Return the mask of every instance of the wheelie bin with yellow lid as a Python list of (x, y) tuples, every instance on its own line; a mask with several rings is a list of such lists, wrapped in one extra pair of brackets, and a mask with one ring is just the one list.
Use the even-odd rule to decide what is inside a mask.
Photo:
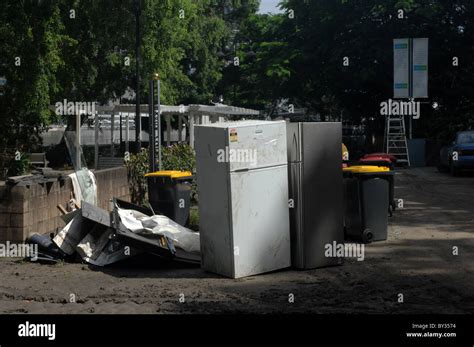
[(148, 192), (149, 202), (155, 213), (164, 215), (181, 225), (187, 225), (189, 218), (189, 213), (193, 174), (188, 171), (167, 170), (163, 171), (158, 171), (146, 174), (148, 185)]
[(360, 165), (348, 167), (343, 169), (344, 179), (344, 220), (346, 236), (347, 239), (355, 239), (367, 243), (375, 241), (381, 241), (387, 239), (388, 218), (391, 181), (393, 178), (393, 173), (387, 167), (367, 166)]
[[(372, 170), (372, 172), (381, 172), (381, 170), (387, 171), (387, 167), (391, 172), (391, 174), (386, 175), (383, 177), (389, 181), (389, 213), (392, 217), (392, 212), (396, 210), (397, 204), (394, 197), (394, 191), (395, 173), (390, 166), (384, 165), (376, 165), (373, 163), (359, 163), (361, 164), (350, 166), (353, 168), (347, 171), (354, 171), (358, 172), (362, 170), (363, 171)], [(370, 169), (369, 166), (375, 166), (375, 167), (379, 166), (381, 168)]]

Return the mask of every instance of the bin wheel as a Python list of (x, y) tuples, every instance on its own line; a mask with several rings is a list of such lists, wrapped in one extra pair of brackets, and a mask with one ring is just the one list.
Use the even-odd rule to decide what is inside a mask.
[(365, 229), (363, 233), (362, 234), (362, 241), (365, 243), (371, 243), (373, 239), (373, 234), (370, 229)]

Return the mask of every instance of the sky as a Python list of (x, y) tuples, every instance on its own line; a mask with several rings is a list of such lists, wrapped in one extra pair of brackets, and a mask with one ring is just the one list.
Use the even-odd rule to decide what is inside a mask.
[(279, 8), (277, 7), (278, 3), (282, 0), (261, 0), (260, 9), (259, 8), (259, 13), (276, 13), (280, 12)]

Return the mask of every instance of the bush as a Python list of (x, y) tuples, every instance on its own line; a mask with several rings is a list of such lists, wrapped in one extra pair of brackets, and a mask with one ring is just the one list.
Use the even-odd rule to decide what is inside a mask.
[(148, 154), (148, 150), (142, 149), (140, 153), (130, 155), (130, 159), (124, 162), (127, 168), (127, 173), (129, 184), (129, 188), (132, 202), (139, 205), (145, 205), (147, 200), (146, 198), (147, 188), (147, 181), (144, 175), (149, 172), (149, 164), (148, 162), (149, 158)]
[(31, 168), (31, 164), (30, 160), (26, 154), (25, 153), (21, 153), (18, 159), (15, 157), (12, 158), (8, 166), (7, 176), (17, 176), (24, 175), (30, 172)]
[(163, 166), (163, 170), (177, 170), (194, 172), (195, 168), (196, 161), (195, 157), (195, 153), (192, 147), (185, 143), (179, 143), (169, 146), (163, 148), (162, 157)]
[[(150, 171), (149, 164), (149, 154), (148, 149), (142, 149), (140, 153), (131, 155), (130, 160), (126, 161), (128, 176), (130, 187), (131, 201), (136, 204), (142, 205), (146, 205), (147, 201), (147, 180), (144, 175)], [(196, 159), (194, 150), (187, 143), (178, 143), (171, 146), (163, 147), (162, 156), (162, 170), (178, 170), (194, 172)], [(193, 182), (192, 199), (196, 200), (196, 186)]]

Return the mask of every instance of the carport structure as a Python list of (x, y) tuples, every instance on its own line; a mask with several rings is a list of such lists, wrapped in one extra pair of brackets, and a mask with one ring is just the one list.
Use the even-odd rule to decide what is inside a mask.
[[(236, 116), (241, 118), (258, 116), (260, 112), (256, 110), (219, 104), (213, 105), (204, 105), (193, 104), (189, 105), (182, 105), (176, 106), (164, 105), (160, 105), (160, 114), (164, 118), (166, 123), (165, 136), (166, 144), (170, 146), (171, 140), (171, 120), (173, 116), (178, 116), (178, 137), (179, 141), (186, 141), (194, 148), (194, 125), (226, 121), (230, 116)], [(121, 104), (114, 106), (110, 115), (126, 115), (126, 121), (132, 114), (135, 120), (135, 104)], [(140, 109), (140, 117), (149, 118), (148, 104), (141, 104)], [(184, 132), (186, 126), (189, 131)]]
[[(259, 116), (260, 112), (256, 110), (239, 107), (220, 104), (208, 105), (191, 104), (174, 106), (170, 105), (160, 105), (160, 115), (164, 118), (166, 125), (164, 131), (161, 131), (168, 146), (171, 144), (172, 122), (172, 117), (177, 116), (178, 125), (177, 134), (178, 142), (184, 141), (194, 148), (194, 126), (200, 124), (204, 124), (227, 121), (231, 117), (236, 117), (242, 119)], [(116, 105), (97, 106), (94, 120), (95, 168), (97, 168), (99, 160), (99, 139), (100, 119), (106, 118), (110, 117), (110, 140), (112, 157), (114, 152), (113, 148), (114, 144), (115, 121), (115, 117), (119, 117), (120, 121), (119, 132), (120, 130), (120, 142), (122, 142), (122, 120), (124, 120), (125, 126), (125, 134), (124, 139), (126, 152), (130, 151), (129, 144), (132, 130), (135, 136), (136, 128), (136, 104), (118, 104)], [(156, 117), (152, 117), (151, 119), (155, 118), (155, 134), (151, 137), (148, 131), (141, 131), (140, 136), (140, 141), (149, 141), (153, 139), (161, 139), (158, 128), (156, 125)], [(149, 104), (140, 104), (140, 120), (143, 118), (150, 118)], [(155, 148), (159, 147), (158, 140), (155, 140)]]

